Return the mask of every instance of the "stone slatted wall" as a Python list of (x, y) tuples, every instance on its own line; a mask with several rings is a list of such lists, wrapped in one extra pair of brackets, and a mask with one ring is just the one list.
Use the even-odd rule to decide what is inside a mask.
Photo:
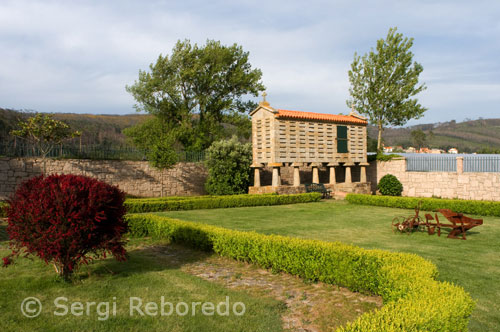
[(464, 172), (461, 163), (457, 163), (457, 172), (406, 172), (406, 159), (400, 159), (384, 162), (371, 162), (367, 170), (368, 181), (372, 182), (372, 190), (376, 191), (376, 185), (381, 178), (387, 174), (391, 174), (397, 177), (403, 185), (403, 196), (424, 197), (433, 197), (452, 198), (476, 200), (485, 200), (500, 201), (500, 173), (485, 172), (481, 173), (471, 172)]
[[(179, 163), (174, 168), (167, 170), (159, 170), (152, 167), (147, 162), (137, 161), (114, 161), (78, 160), (68, 159), (66, 160), (46, 160), (46, 174), (72, 174), (89, 176), (117, 186), (128, 194), (143, 197), (148, 197), (200, 195), (206, 194), (204, 188), (207, 172), (202, 163)], [(0, 200), (4, 200), (15, 191), (18, 184), (32, 177), (42, 174), (43, 165), (40, 159), (26, 158), (0, 158)]]

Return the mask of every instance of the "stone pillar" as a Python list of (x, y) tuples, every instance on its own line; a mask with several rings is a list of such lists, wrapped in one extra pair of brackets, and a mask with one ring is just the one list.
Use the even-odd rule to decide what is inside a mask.
[(277, 187), (281, 186), (280, 169), (283, 165), (282, 163), (269, 163), (269, 166), (272, 167), (272, 187)]
[(350, 164), (348, 165), (344, 165), (345, 167), (345, 183), (352, 183), (351, 170), (351, 166), (354, 166)]
[(462, 157), (456, 157), (456, 170), (458, 174), (462, 174), (463, 172), (463, 166), (464, 158)]
[(260, 169), (264, 166), (261, 164), (253, 164), (249, 167), (254, 168), (254, 187), (259, 187), (261, 186), (260, 175)]
[(254, 187), (259, 187), (261, 186), (260, 179), (260, 169), (258, 168), (254, 168)]
[(336, 180), (335, 167), (339, 165), (336, 163), (330, 163), (327, 165), (329, 168), (329, 183), (331, 184), (335, 184), (336, 182)]
[(304, 164), (300, 163), (294, 163), (291, 165), (293, 168), (293, 186), (295, 187), (299, 187), (300, 185), (300, 172), (299, 167), (300, 167)]
[(312, 164), (312, 183), (319, 183), (319, 179), (318, 164)]
[(367, 166), (369, 166), (369, 163), (361, 163), (360, 166), (361, 167), (360, 172), (360, 182), (362, 183), (366, 183), (367, 181), (367, 173), (366, 175)]

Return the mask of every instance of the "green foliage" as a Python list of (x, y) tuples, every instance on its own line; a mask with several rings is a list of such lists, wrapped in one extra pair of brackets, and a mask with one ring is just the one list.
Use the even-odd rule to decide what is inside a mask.
[(400, 158), (401, 156), (397, 154), (385, 154), (381, 152), (376, 155), (376, 160), (381, 161), (389, 161), (395, 158)]
[(27, 140), (28, 142), (32, 144), (34, 149), (38, 148), (43, 159), (51, 151), (56, 144), (60, 144), (65, 140), (81, 135), (81, 132), (76, 131), (72, 132), (69, 126), (65, 123), (61, 121), (53, 119), (51, 115), (44, 115), (39, 113), (34, 116), (29, 118), (25, 121), (20, 121), (18, 125), (20, 129), (11, 131), (11, 135)]
[(309, 193), (305, 194), (281, 195), (272, 194), (264, 195), (246, 195), (207, 196), (189, 197), (172, 197), (144, 199), (129, 199), (124, 202), (128, 213), (136, 213), (151, 212), (184, 210), (205, 209), (228, 208), (254, 206), (265, 206), (289, 204), (315, 202), (320, 201), (322, 195), (318, 193)]
[(165, 125), (157, 118), (152, 117), (137, 125), (124, 129), (123, 132), (128, 138), (131, 143), (138, 148), (145, 151), (149, 150), (152, 146), (163, 140), (168, 136), (168, 132)]
[(368, 136), (367, 139), (367, 152), (377, 152), (377, 140), (372, 138)]
[(413, 197), (401, 197), (381, 196), (358, 194), (348, 194), (345, 199), (350, 203), (357, 204), (381, 206), (397, 208), (414, 209), (418, 202), (421, 201), (422, 203), (421, 209), (425, 211), (433, 211), (439, 209), (449, 209), (459, 213), (464, 213), (476, 215), (491, 216), (495, 216), (500, 217), (500, 202), (492, 201), (478, 201), (470, 200), (448, 199), (433, 198)]
[(252, 162), (252, 149), (250, 144), (241, 144), (235, 136), (229, 140), (225, 140), (214, 142), (206, 152), (206, 159), (205, 163), (208, 170), (208, 177), (205, 186), (208, 193), (214, 195), (226, 195), (247, 193), (250, 182), (251, 170), (250, 166)]
[(274, 271), (289, 273), (311, 281), (320, 281), (347, 287), (352, 290), (380, 295), (384, 299), (385, 305), (382, 309), (362, 315), (357, 320), (338, 330), (338, 332), (357, 331), (447, 331), (458, 332), (467, 330), (468, 319), (475, 305), (469, 295), (460, 287), (443, 282), (436, 281), (437, 269), (432, 263), (414, 254), (396, 253), (380, 250), (369, 250), (336, 242), (326, 242), (238, 231), (196, 223), (188, 222), (152, 215), (129, 215), (127, 219), (131, 234), (138, 236), (151, 236), (209, 251), (213, 251), (219, 255), (256, 264)]
[(250, 102), (245, 102), (242, 98), (248, 95), (258, 96), (259, 91), (263, 91), (264, 87), (260, 81), (262, 74), (260, 70), (252, 68), (248, 61), (249, 53), (243, 51), (242, 47), (235, 44), (231, 46), (223, 46), (219, 41), (208, 40), (204, 46), (192, 45), (189, 40), (177, 42), (170, 56), (159, 56), (156, 63), (150, 65), (150, 71), (139, 71), (139, 79), (131, 86), (126, 86), (127, 91), (133, 95), (137, 102), (135, 107), (139, 111), (145, 111), (158, 117), (166, 125), (165, 130), (169, 131), (175, 128), (179, 128), (177, 140), (188, 150), (203, 150), (209, 147), (211, 143), (224, 137), (224, 129), (221, 124), (225, 115), (234, 112), (246, 112), (255, 105)]
[(166, 141), (160, 141), (153, 145), (148, 153), (148, 160), (150, 161), (151, 165), (157, 168), (161, 169), (165, 169), (172, 168), (178, 161), (178, 155), (176, 151), (172, 148), (172, 142)]
[(423, 66), (413, 60), (413, 53), (409, 50), (413, 44), (413, 38), (408, 39), (398, 32), (396, 28), (390, 28), (386, 40), (382, 39), (377, 41), (376, 49), (361, 57), (355, 53), (349, 76), (351, 86), (349, 90), (352, 99), (347, 101), (348, 107), (355, 105), (356, 110), (360, 113), (368, 116), (371, 123), (377, 125), (379, 133), (377, 150), (381, 150), (381, 135), (384, 127), (389, 125), (398, 126), (404, 125), (408, 120), (421, 117), (426, 109), (419, 104), (417, 99), (413, 97), (426, 88), (424, 84), (418, 86), (418, 78), (423, 70)]
[(411, 136), (412, 142), (415, 146), (418, 149), (422, 148), (426, 143), (426, 134), (420, 129), (416, 130), (411, 131)]
[(8, 206), (9, 205), (5, 202), (1, 202), (0, 200), (0, 218), (5, 218), (7, 216), (6, 213), (6, 209)]
[[(169, 129), (167, 125), (159, 118), (153, 117), (135, 126), (125, 129), (124, 133), (135, 146), (146, 152), (147, 158), (152, 166), (161, 169), (165, 169), (172, 168), (179, 160), (179, 156), (176, 150), (176, 139), (178, 136), (179, 129)], [(177, 151), (179, 148), (177, 145)]]
[(393, 196), (401, 196), (401, 194), (403, 190), (403, 186), (399, 180), (393, 175), (389, 174), (387, 174), (381, 178), (378, 184), (378, 188), (382, 194), (382, 195)]
[[(252, 132), (252, 126), (251, 119), (248, 114), (239, 113), (236, 110), (224, 115), (223, 120), (224, 124), (227, 124), (224, 129), (225, 129), (225, 137), (229, 137), (236, 136), (242, 140), (249, 140), (251, 136)], [(250, 109), (255, 109), (258, 104), (256, 103), (250, 102), (249, 106), (245, 108), (246, 110)]]
[(395, 158), (401, 158), (401, 155), (395, 154), (385, 154), (382, 152), (380, 152), (375, 155), (375, 154), (368, 155), (367, 159), (368, 159), (369, 163), (371, 161), (379, 160), (377, 161), (389, 161)]
[(479, 154), (500, 154), (500, 149), (488, 148), (483, 148), (479, 150), (476, 152)]

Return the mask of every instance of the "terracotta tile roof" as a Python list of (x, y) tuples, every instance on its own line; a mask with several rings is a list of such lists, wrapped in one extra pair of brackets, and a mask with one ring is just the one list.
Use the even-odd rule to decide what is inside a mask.
[(287, 110), (278, 109), (277, 112), (276, 117), (281, 118), (291, 118), (308, 120), (331, 121), (329, 122), (352, 124), (367, 125), (367, 121), (356, 117), (351, 115), (339, 115), (319, 113), (307, 112)]

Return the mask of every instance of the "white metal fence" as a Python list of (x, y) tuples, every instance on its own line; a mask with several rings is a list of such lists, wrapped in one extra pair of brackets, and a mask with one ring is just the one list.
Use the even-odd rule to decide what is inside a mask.
[(464, 163), (463, 168), (464, 172), (500, 172), (500, 155), (493, 156), (484, 156), (464, 157)]
[(407, 157), (407, 171), (432, 172), (457, 172), (456, 158), (444, 157), (439, 158), (434, 156), (414, 156), (410, 157)]
[(407, 171), (424, 172), (457, 172), (457, 156), (463, 157), (463, 172), (500, 172), (500, 155), (443, 155), (435, 154), (437, 155), (423, 154), (401, 154), (407, 159), (406, 168)]

